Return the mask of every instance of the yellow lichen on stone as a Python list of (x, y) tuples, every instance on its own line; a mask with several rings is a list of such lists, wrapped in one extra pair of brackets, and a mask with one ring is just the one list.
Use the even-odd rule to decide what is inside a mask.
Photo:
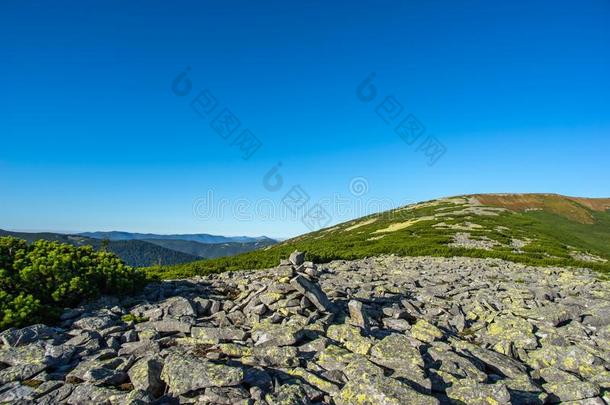
[(435, 340), (443, 337), (442, 331), (424, 319), (419, 319), (413, 327), (412, 327), (410, 332), (412, 337), (421, 341), (429, 343)]
[(341, 343), (349, 350), (358, 354), (367, 355), (373, 345), (372, 339), (362, 336), (360, 328), (346, 324), (342, 324), (340, 325), (332, 325), (328, 327), (327, 334), (328, 337)]

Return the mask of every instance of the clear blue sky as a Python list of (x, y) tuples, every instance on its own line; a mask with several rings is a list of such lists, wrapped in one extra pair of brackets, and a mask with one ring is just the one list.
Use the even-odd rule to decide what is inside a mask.
[[(253, 212), (259, 206), (280, 208), (283, 195), (297, 183), (308, 193), (311, 202), (322, 201), (336, 223), (375, 209), (369, 202), (382, 199), (395, 205), (450, 195), (480, 192), (551, 192), (583, 196), (610, 196), (610, 7), (608, 0), (491, 2), (485, 1), (290, 1), (244, 2), (78, 1), (32, 2), (8, 0), (0, 4), (0, 141), (0, 228), (28, 230), (113, 230), (289, 236), (308, 231), (299, 219)], [(200, 117), (188, 106), (191, 99), (206, 88), (218, 99), (218, 110), (227, 106), (263, 145), (249, 160), (210, 127), (211, 118)], [(412, 113), (447, 151), (432, 167), (422, 151), (404, 142), (376, 112), (377, 105), (391, 95), (404, 106), (403, 116)], [(181, 98), (172, 92), (172, 79), (189, 66), (192, 92)], [(356, 87), (373, 71), (377, 98), (367, 103), (356, 97)], [(229, 207), (222, 214), (204, 215), (198, 204), (212, 191), (215, 201), (226, 200)], [(273, 192), (263, 187), (263, 176), (280, 160), (283, 189)], [(368, 189), (361, 195), (350, 194), (350, 183), (355, 176), (364, 178)], [(343, 210), (323, 201), (337, 197), (345, 200)]]

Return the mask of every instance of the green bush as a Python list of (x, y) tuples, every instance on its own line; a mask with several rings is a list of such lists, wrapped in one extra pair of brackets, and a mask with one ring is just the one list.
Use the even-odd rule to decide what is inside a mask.
[(29, 245), (24, 241), (11, 237), (1, 237), (0, 242), (0, 330), (13, 326), (18, 327), (38, 322), (54, 322), (64, 307), (70, 307), (103, 294), (125, 294), (133, 292), (142, 286), (145, 280), (144, 273), (125, 264), (113, 254), (105, 251), (96, 251), (90, 246), (76, 247), (71, 245), (41, 240)]

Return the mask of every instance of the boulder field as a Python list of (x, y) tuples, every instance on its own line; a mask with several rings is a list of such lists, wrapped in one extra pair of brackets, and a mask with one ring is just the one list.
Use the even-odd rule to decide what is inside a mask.
[(303, 254), (296, 252), (275, 268), (265, 270), (232, 272), (149, 284), (139, 296), (122, 298), (106, 297), (80, 308), (66, 309), (57, 326), (35, 325), (0, 333), (0, 403), (79, 404), (371, 404), (557, 404), (610, 405), (610, 284), (587, 269), (526, 266), (496, 259), (448, 258), (382, 256), (354, 261), (337, 261), (322, 265), (303, 261)]

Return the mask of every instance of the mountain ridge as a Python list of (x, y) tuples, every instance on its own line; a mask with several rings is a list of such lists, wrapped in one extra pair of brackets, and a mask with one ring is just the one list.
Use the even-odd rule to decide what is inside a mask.
[(176, 239), (172, 240), (158, 239), (117, 239), (93, 238), (80, 234), (67, 234), (48, 232), (14, 232), (0, 229), (0, 236), (11, 236), (23, 239), (30, 243), (40, 239), (80, 246), (88, 245), (97, 250), (105, 248), (114, 253), (131, 266), (142, 267), (157, 265), (172, 265), (190, 262), (207, 258), (214, 258), (242, 253), (266, 247), (277, 242), (268, 238), (254, 242), (240, 242), (206, 243)]
[(265, 241), (275, 241), (267, 236), (249, 237), (251, 236), (228, 236), (208, 234), (203, 233), (199, 234), (166, 234), (144, 233), (121, 231), (94, 231), (92, 232), (82, 232), (77, 235), (98, 239), (119, 240), (180, 240), (191, 241), (210, 244), (219, 243), (229, 243), (233, 242), (240, 243), (245, 243)]
[(229, 258), (197, 261), (183, 265), (165, 267), (155, 273), (163, 277), (177, 277), (246, 268), (268, 268), (295, 249), (307, 252), (308, 261), (325, 262), (341, 259), (350, 260), (386, 254), (395, 254), (399, 256), (458, 256), (502, 259), (534, 265), (580, 266), (610, 273), (610, 210), (610, 199), (572, 197), (546, 193), (496, 193), (492, 194), (474, 194), (440, 198), (409, 205), (355, 219), (292, 238), (261, 251), (251, 252)]

